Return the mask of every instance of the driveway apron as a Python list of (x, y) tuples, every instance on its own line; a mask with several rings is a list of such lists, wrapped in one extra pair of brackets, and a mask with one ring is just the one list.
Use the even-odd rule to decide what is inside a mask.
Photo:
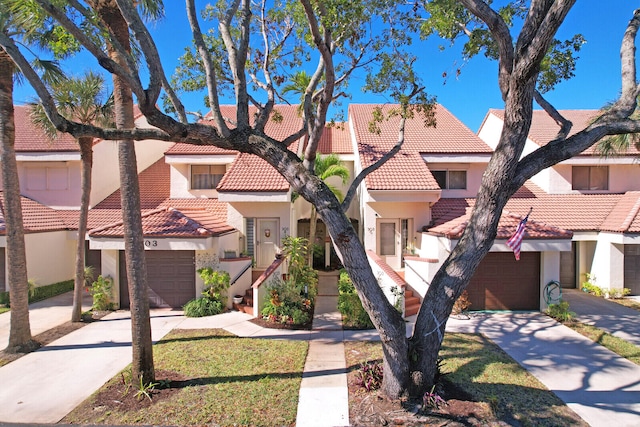
[(597, 344), (541, 313), (506, 312), (497, 314), (477, 313), (469, 320), (450, 319), (447, 325), (447, 332), (481, 333), (493, 341), (521, 365), (536, 377), (588, 423), (593, 426), (640, 426), (640, 367)]

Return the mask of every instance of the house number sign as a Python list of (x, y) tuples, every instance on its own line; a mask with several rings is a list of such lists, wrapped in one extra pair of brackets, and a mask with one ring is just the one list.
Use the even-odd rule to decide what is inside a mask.
[(157, 247), (158, 245), (158, 241), (156, 240), (144, 240), (144, 243), (145, 247), (149, 248), (152, 247)]

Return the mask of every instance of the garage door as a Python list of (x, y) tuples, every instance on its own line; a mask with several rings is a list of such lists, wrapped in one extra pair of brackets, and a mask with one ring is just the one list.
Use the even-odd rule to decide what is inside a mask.
[(483, 260), (478, 268), (467, 289), (471, 305), (470, 310), (538, 310), (540, 293), (540, 252), (521, 252), (520, 261), (515, 260), (513, 253), (509, 252), (499, 252), (497, 253), (489, 253)]
[(624, 287), (629, 288), (632, 295), (640, 295), (640, 245), (624, 245)]
[[(151, 307), (165, 307), (180, 308), (187, 302), (195, 297), (195, 258), (194, 251), (145, 251), (149, 289), (149, 299)], [(129, 308), (129, 298), (128, 294), (124, 251), (120, 251), (120, 284), (121, 308)]]

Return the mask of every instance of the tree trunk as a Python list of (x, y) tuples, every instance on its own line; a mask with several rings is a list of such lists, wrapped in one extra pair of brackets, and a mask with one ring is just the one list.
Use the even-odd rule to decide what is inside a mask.
[[(366, 310), (380, 335), (383, 346), (383, 359), (384, 373), (382, 389), (390, 398), (398, 398), (406, 394), (409, 384), (409, 350), (405, 322), (401, 315), (388, 301), (370, 267), (365, 250), (347, 216), (338, 209), (328, 207), (330, 203), (320, 203), (316, 206), (324, 206), (321, 215), (329, 232), (333, 239), (334, 244)], [(331, 192), (327, 187), (326, 191)]]
[[(121, 199), (124, 229), (125, 254), (132, 326), (132, 374), (135, 382), (141, 378), (143, 383), (148, 384), (155, 380), (153, 357), (145, 256), (140, 205), (140, 195), (135, 148), (132, 140), (119, 141), (118, 149), (121, 192)], [(132, 92), (125, 80), (113, 74), (115, 117), (117, 129), (135, 128)], [(114, 0), (98, 0), (96, 7), (99, 16), (115, 35), (120, 45), (128, 49), (130, 44), (128, 27)], [(125, 59), (120, 57), (116, 50), (108, 46), (109, 53), (113, 60), (125, 65)]]
[(21, 200), (15, 149), (15, 130), (13, 100), (13, 80), (14, 66), (12, 61), (4, 50), (0, 49), (0, 137), (2, 141), (2, 151), (0, 155), (0, 161), (2, 165), (2, 184), (4, 196), (4, 215), (6, 231), (7, 282), (9, 286), (11, 310), (9, 340), (6, 352), (26, 352), (38, 347), (37, 343), (32, 338), (30, 329), (28, 299), (28, 281)]
[(74, 287), (74, 293), (71, 322), (80, 322), (82, 319), (82, 294), (85, 283), (85, 242), (87, 230), (88, 214), (92, 182), (91, 178), (93, 159), (93, 152), (92, 150), (93, 138), (89, 137), (83, 137), (78, 140), (81, 152), (82, 169), (81, 178), (81, 186), (82, 190), (79, 222), (78, 227), (78, 238), (76, 250), (76, 259)]

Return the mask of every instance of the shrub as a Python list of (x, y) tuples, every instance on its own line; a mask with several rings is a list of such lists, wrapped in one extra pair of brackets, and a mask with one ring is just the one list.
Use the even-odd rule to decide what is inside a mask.
[(343, 325), (349, 328), (364, 329), (372, 329), (374, 326), (367, 312), (365, 311), (352, 283), (346, 271), (342, 270), (340, 274), (338, 284), (339, 295), (338, 298), (338, 309), (343, 317)]
[(610, 298), (615, 299), (621, 299), (630, 294), (630, 289), (628, 288), (613, 288), (608, 290), (609, 296)]
[(261, 315), (268, 321), (279, 323), (287, 323), (295, 325), (300, 325), (308, 323), (311, 320), (312, 300), (304, 296), (304, 288), (303, 284), (295, 282), (290, 276), (286, 281), (276, 279), (269, 284), (267, 294)]
[(185, 316), (190, 317), (199, 317), (210, 316), (219, 314), (223, 312), (224, 307), (221, 301), (214, 300), (204, 295), (202, 298), (195, 299), (188, 302), (183, 306)]
[(595, 296), (603, 296), (604, 293), (602, 288), (601, 288), (595, 284), (596, 280), (595, 275), (586, 272), (586, 281), (582, 283), (582, 290)]
[[(43, 286), (37, 287), (36, 288), (34, 280), (29, 280), (29, 303), (41, 301), (73, 290), (74, 284), (74, 280), (69, 280)], [(9, 306), (10, 302), (10, 296), (8, 291), (6, 292), (0, 292), (0, 303)]]
[(576, 314), (573, 312), (569, 311), (569, 305), (567, 301), (562, 301), (557, 304), (550, 304), (547, 309), (547, 314), (557, 320), (561, 322), (567, 322), (573, 320)]
[(93, 304), (92, 309), (98, 311), (104, 311), (111, 310), (115, 307), (111, 300), (112, 294), (113, 279), (109, 276), (103, 277), (101, 274), (92, 284), (89, 291), (93, 298)]
[(215, 270), (210, 267), (205, 267), (197, 270), (205, 285), (205, 291), (203, 291), (203, 295), (207, 293), (210, 298), (222, 302), (226, 302), (226, 293), (230, 285), (230, 277), (229, 273), (225, 271)]
[(383, 379), (383, 366), (381, 362), (374, 361), (370, 361), (362, 364), (355, 374), (355, 384), (369, 391), (376, 390), (381, 387)]

